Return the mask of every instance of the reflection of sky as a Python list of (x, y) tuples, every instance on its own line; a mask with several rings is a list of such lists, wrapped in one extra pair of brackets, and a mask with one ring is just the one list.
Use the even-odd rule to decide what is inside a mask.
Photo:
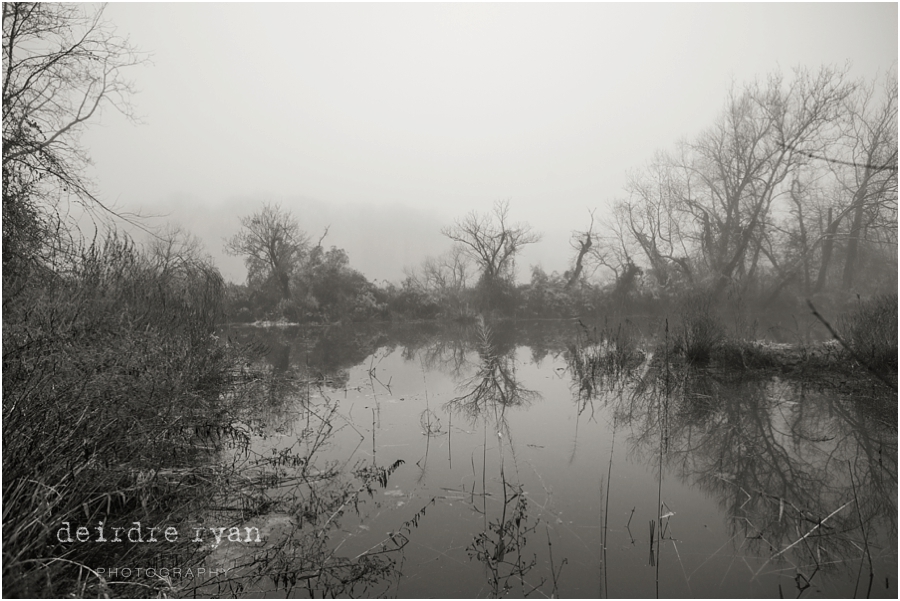
[(449, 247), (438, 230), (473, 209), (486, 210), (498, 199), (511, 199), (511, 215), (545, 233), (544, 241), (525, 250), (518, 267), (526, 278), (531, 263), (562, 272), (570, 256), (568, 232), (585, 227), (591, 206), (604, 218), (611, 199), (621, 195), (628, 171), (639, 168), (658, 151), (711, 125), (723, 105), (728, 85), (797, 66), (853, 63), (852, 76), (870, 79), (888, 69), (897, 56), (897, 4), (799, 4), (197, 4), (111, 3), (105, 16), (138, 47), (152, 54), (152, 65), (131, 69), (137, 110), (146, 124), (132, 127), (111, 109), (83, 137), (96, 165), (92, 172), (104, 201), (132, 210), (166, 215), (201, 236), (228, 279), (243, 280), (241, 259), (222, 255), (222, 239), (237, 230), (239, 217), (268, 199), (282, 202), (315, 238), (330, 224), (328, 242), (347, 249), (352, 263), (371, 279), (400, 280), (403, 268)]
[[(518, 337), (552, 342), (539, 364), (532, 360), (533, 349), (517, 340), (516, 332), (497, 326), (493, 335), (504, 348), (518, 386), (538, 393), (533, 402), (515, 406), (486, 408), (475, 417), (449, 409), (449, 402), (467, 391), (482, 362), (471, 341), (456, 338), (465, 331), (432, 331), (433, 338), (414, 336), (413, 327), (395, 333), (416, 341), (414, 353), (390, 335), (340, 333), (329, 344), (347, 380), (312, 391), (314, 411), (335, 410), (332, 433), (318, 452), (319, 466), (329, 462), (346, 470), (404, 462), (389, 478), (387, 488), (361, 495), (360, 515), (347, 511), (332, 539), (348, 556), (368, 550), (426, 506), (425, 515), (409, 533), (400, 596), (480, 597), (490, 592), (483, 567), (469, 558), (467, 548), (488, 523), (502, 517), (502, 479), (527, 493), (529, 521), (540, 520), (539, 530), (529, 535), (528, 556), (538, 554), (537, 583), (549, 564), (546, 539), (549, 528), (555, 565), (565, 558), (561, 596), (586, 597), (599, 595), (601, 515), (607, 520), (604, 595), (654, 597), (656, 570), (649, 565), (649, 522), (657, 517), (659, 431), (653, 387), (635, 399), (629, 390), (600, 394), (579, 412), (583, 401), (558, 341), (572, 334), (570, 324), (542, 322), (532, 332), (519, 325)], [(784, 381), (734, 377), (717, 371), (695, 371), (690, 389), (704, 398), (687, 400), (677, 389), (670, 402), (669, 445), (660, 499), (673, 514), (663, 522), (668, 541), (663, 542), (660, 569), (661, 596), (776, 596), (780, 583), (785, 591), (795, 591), (793, 561), (805, 570), (806, 547), (799, 545), (781, 560), (768, 563), (768, 545), (780, 550), (813, 526), (787, 506), (780, 522), (777, 497), (783, 496), (812, 516), (823, 517), (853, 498), (847, 488), (846, 459), (855, 459), (858, 443), (884, 452), (884, 478), (896, 473), (896, 442), (881, 443), (877, 427), (859, 431), (865, 424), (848, 398), (817, 390), (799, 392)], [(858, 557), (849, 540), (861, 540), (852, 505), (833, 518), (841, 541), (809, 539), (840, 555), (837, 566), (816, 576), (819, 587), (851, 597)], [(313, 423), (304, 412), (301, 395), (282, 407), (261, 409), (266, 420), (283, 422), (253, 447), (265, 456), (270, 448), (309, 450), (299, 433)], [(868, 519), (881, 503), (896, 506), (896, 479), (876, 491), (871, 467), (861, 453), (854, 465), (870, 540), (891, 535), (891, 524)], [(873, 558), (880, 582), (896, 569), (896, 556), (888, 547)], [(427, 408), (441, 425), (429, 438), (423, 430), (422, 415)], [(457, 366), (458, 352), (430, 352), (443, 349), (461, 350), (466, 361)], [(293, 369), (301, 356), (292, 343)], [(798, 486), (777, 487), (785, 478)], [(366, 356), (364, 341), (375, 342)], [(763, 530), (764, 539), (746, 539)]]

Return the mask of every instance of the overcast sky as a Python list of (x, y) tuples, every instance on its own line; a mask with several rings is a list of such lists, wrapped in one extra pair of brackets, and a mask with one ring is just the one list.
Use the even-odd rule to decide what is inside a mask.
[(122, 209), (162, 215), (199, 235), (229, 280), (244, 281), (242, 260), (223, 255), (223, 239), (239, 229), (238, 217), (257, 211), (262, 201), (273, 201), (292, 211), (314, 239), (330, 224), (325, 244), (347, 249), (352, 265), (373, 280), (401, 281), (403, 268), (450, 248), (440, 229), (473, 210), (488, 211), (496, 200), (509, 199), (513, 219), (528, 222), (545, 236), (518, 260), (520, 279), (535, 265), (562, 272), (570, 262), (569, 231), (586, 227), (589, 207), (604, 216), (614, 198), (622, 196), (628, 171), (643, 166), (658, 149), (670, 149), (680, 137), (693, 137), (716, 120), (732, 81), (744, 83), (778, 69), (851, 64), (851, 75), (870, 80), (897, 66), (897, 3), (871, 4), (162, 4), (111, 3), (105, 17), (138, 48), (151, 54), (151, 64), (130, 70), (138, 92), (132, 100), (145, 123), (135, 126), (109, 110), (82, 137), (96, 163), (92, 175), (104, 199)]

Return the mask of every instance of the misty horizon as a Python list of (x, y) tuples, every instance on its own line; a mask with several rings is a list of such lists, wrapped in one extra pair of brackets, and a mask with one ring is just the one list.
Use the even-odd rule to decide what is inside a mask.
[(720, 113), (731, 85), (740, 86), (779, 71), (789, 80), (794, 66), (850, 65), (849, 77), (872, 81), (896, 70), (897, 5), (222, 5), (111, 4), (104, 16), (152, 60), (129, 70), (137, 92), (131, 99), (142, 122), (136, 126), (110, 110), (85, 130), (82, 141), (95, 162), (90, 174), (103, 201), (126, 212), (168, 216), (148, 223), (160, 226), (168, 220), (198, 235), (228, 281), (243, 282), (247, 274), (240, 259), (224, 254), (224, 239), (238, 231), (239, 219), (271, 201), (292, 212), (313, 240), (330, 226), (324, 245), (346, 249), (352, 266), (373, 281), (401, 282), (405, 270), (451, 248), (440, 230), (471, 212), (487, 212), (495, 201), (509, 200), (513, 220), (528, 223), (544, 237), (517, 257), (517, 279), (527, 281), (532, 265), (560, 274), (571, 267), (570, 233), (586, 227), (589, 209), (608, 222), (613, 201), (623, 197), (629, 174), (647, 165), (656, 153), (709, 128)]

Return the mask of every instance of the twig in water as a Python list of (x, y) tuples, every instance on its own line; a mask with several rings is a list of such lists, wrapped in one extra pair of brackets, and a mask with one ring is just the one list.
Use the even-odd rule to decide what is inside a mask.
[[(662, 509), (661, 494), (663, 471), (664, 438), (668, 435), (665, 432), (664, 419), (667, 423), (667, 415), (669, 395), (669, 355), (668, 351), (669, 339), (669, 335), (668, 318), (665, 322), (666, 350), (666, 358), (665, 407), (665, 415), (662, 415), (662, 410), (658, 417), (660, 424), (659, 463), (658, 488), (657, 519), (660, 524), (660, 528), (657, 532), (658, 538), (662, 529), (661, 514)], [(657, 557), (656, 566), (656, 587), (657, 599), (659, 596), (659, 565), (661, 557)], [(657, 538), (657, 555), (660, 555), (661, 548)]]
[(765, 562), (763, 564), (755, 574), (759, 575), (764, 567), (770, 562), (798, 544), (802, 542), (814, 532), (828, 520), (846, 507), (850, 503), (849, 501), (841, 506), (819, 522), (809, 531), (799, 539), (789, 545), (771, 557)]
[(452, 447), (451, 443), (452, 421), (452, 412), (453, 411), (449, 412), (448, 435), (448, 460), (449, 468), (452, 469)]
[(373, 419), (373, 427), (372, 431), (373, 449), (372, 456), (373, 454), (373, 465), (377, 465), (376, 456), (376, 440), (375, 436), (376, 426), (376, 413), (374, 408), (372, 409)]
[(616, 421), (614, 418), (611, 446), (610, 456), (608, 468), (606, 496), (603, 524), (603, 530), (602, 559), (604, 566), (604, 573), (603, 575), (607, 598), (609, 597), (608, 590), (607, 548), (608, 544), (608, 519), (609, 497), (611, 478), (611, 472), (613, 461), (613, 457), (615, 441), (616, 425)]
[(557, 572), (556, 569), (555, 571), (552, 554), (552, 545), (549, 530), (549, 525), (545, 524), (548, 542), (548, 549), (550, 560), (551, 573), (553, 585), (552, 598), (558, 598), (558, 577), (561, 572), (563, 566), (568, 561), (564, 558)]
[(633, 517), (634, 511), (635, 513), (636, 505), (632, 510), (627, 525), (626, 523), (626, 528), (628, 532), (632, 543), (634, 546), (635, 540), (633, 537), (633, 535), (630, 530), (630, 523)]
[(683, 575), (685, 579), (685, 582), (688, 588), (689, 596), (693, 598), (693, 594), (690, 585), (690, 578), (687, 574), (682, 560), (679, 552), (677, 548), (677, 544), (675, 540), (670, 538), (677, 557), (681, 566)]

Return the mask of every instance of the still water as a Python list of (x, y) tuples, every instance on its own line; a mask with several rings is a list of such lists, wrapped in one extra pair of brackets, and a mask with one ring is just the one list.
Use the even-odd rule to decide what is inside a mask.
[(584, 324), (569, 321), (439, 327), (428, 326), (245, 330), (231, 333), (235, 341), (262, 341), (268, 354), (255, 366), (243, 397), (248, 444), (226, 458), (247, 483), (223, 501), (238, 524), (260, 528), (263, 542), (255, 545), (221, 544), (208, 560), (232, 568), (229, 577), (194, 591), (200, 595), (417, 597), (897, 597), (897, 458), (896, 397), (870, 384), (849, 383), (826, 375), (743, 370), (732, 372), (679, 366), (654, 353), (666, 336), (662, 323)]

